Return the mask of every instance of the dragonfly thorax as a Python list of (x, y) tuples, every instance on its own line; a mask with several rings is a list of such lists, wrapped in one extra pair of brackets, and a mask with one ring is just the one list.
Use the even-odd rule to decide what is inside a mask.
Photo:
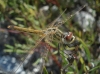
[(65, 33), (64, 34), (62, 38), (62, 42), (65, 44), (69, 44), (72, 43), (75, 39), (75, 35), (74, 37), (72, 32), (67, 32)]
[(55, 34), (57, 32), (57, 28), (53, 27), (55, 28), (49, 28), (45, 31), (43, 32), (46, 34)]

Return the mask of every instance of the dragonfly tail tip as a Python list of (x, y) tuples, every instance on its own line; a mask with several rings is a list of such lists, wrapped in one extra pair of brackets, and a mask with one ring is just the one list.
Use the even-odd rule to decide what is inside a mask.
[(11, 29), (12, 28), (14, 27), (11, 25), (10, 24), (7, 28)]

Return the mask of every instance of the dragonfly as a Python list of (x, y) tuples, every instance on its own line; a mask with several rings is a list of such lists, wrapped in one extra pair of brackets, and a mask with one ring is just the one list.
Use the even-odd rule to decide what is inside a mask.
[(68, 17), (67, 19), (58, 21), (60, 17), (64, 14), (67, 9), (64, 10), (62, 14), (55, 19), (50, 25), (49, 27), (43, 30), (37, 30), (29, 28), (23, 28), (16, 26), (9, 25), (8, 28), (16, 30), (23, 32), (27, 32), (37, 34), (41, 37), (40, 38), (37, 42), (33, 49), (29, 51), (29, 53), (22, 62), (19, 66), (14, 72), (16, 73), (16, 72), (20, 66), (24, 63), (25, 59), (26, 61), (28, 56), (29, 55), (34, 53), (34, 50), (39, 44), (42, 40), (48, 38), (49, 37), (53, 38), (54, 35), (59, 38), (62, 44), (67, 45), (73, 43), (75, 39), (75, 37), (72, 32), (64, 32), (59, 29), (59, 27), (69, 20), (71, 18), (76, 14), (81, 11), (84, 7), (86, 7), (86, 5), (85, 5), (83, 6), (81, 7), (83, 8), (81, 8), (73, 14)]

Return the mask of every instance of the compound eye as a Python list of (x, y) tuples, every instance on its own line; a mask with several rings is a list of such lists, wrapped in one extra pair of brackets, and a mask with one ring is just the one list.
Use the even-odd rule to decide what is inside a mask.
[(66, 40), (69, 41), (71, 41), (73, 38), (73, 33), (71, 32), (70, 31), (66, 37)]

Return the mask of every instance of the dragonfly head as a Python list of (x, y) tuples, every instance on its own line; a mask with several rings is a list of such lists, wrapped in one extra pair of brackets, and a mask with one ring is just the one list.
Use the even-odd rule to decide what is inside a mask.
[(65, 33), (64, 34), (62, 38), (62, 42), (65, 44), (69, 44), (72, 43), (75, 39), (75, 35), (74, 37), (72, 32), (67, 32)]

